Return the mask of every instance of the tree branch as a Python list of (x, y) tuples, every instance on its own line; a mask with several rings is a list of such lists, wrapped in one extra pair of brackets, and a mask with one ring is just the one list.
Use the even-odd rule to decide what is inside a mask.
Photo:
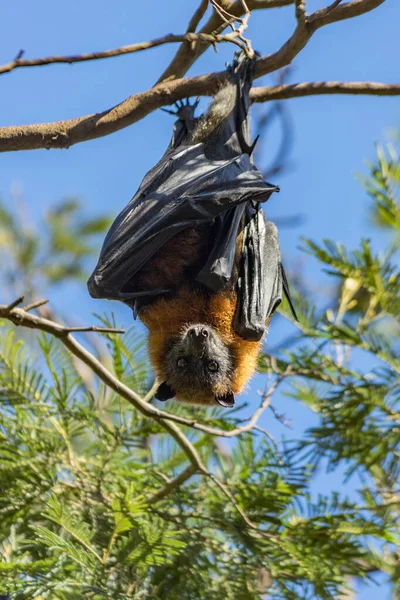
[[(328, 7), (319, 10), (306, 18), (304, 0), (297, 0), (296, 9), (296, 15), (298, 19), (298, 26), (288, 42), (276, 53), (259, 61), (257, 74), (260, 76), (289, 64), (293, 59), (303, 48), (316, 30), (324, 25), (349, 18), (355, 17), (370, 11), (382, 4), (386, 0), (354, 0), (338, 7), (340, 0), (336, 0)], [(182, 77), (192, 65), (207, 49), (207, 45), (197, 46), (189, 53), (185, 45), (181, 45), (172, 61), (159, 79), (158, 83)], [(251, 11), (270, 8), (281, 7), (293, 4), (295, 0), (248, 0), (247, 5)], [(225, 28), (226, 24), (218, 14), (214, 13), (202, 29), (200, 33), (219, 33)], [(229, 8), (229, 13), (239, 18), (246, 12), (241, 0), (236, 0)], [(274, 68), (270, 68), (274, 61), (279, 65)]]
[(124, 128), (142, 119), (155, 110), (185, 97), (203, 95), (214, 95), (226, 77), (226, 72), (221, 72), (159, 85), (147, 91), (132, 96), (118, 105), (99, 113), (94, 114), (63, 121), (33, 125), (12, 126), (0, 128), (0, 152), (22, 150), (29, 150), (43, 148), (68, 148), (74, 144), (104, 136)]
[[(0, 152), (27, 150), (46, 148), (68, 148), (75, 144), (109, 135), (140, 120), (155, 110), (184, 98), (199, 95), (214, 95), (224, 80), (226, 74), (222, 72), (193, 78), (183, 79), (159, 85), (152, 89), (132, 96), (113, 108), (104, 112), (64, 121), (35, 125), (0, 127)], [(339, 94), (388, 96), (400, 96), (400, 84), (389, 84), (373, 82), (307, 82), (303, 83), (253, 88), (250, 96), (254, 102), (263, 102), (272, 100), (296, 98), (314, 95)]]
[(282, 100), (317, 95), (341, 94), (354, 95), (400, 96), (400, 84), (389, 84), (374, 82), (333, 82), (309, 82), (252, 88), (251, 93), (251, 98), (253, 102), (263, 102), (273, 100)]
[(235, 428), (229, 431), (214, 428), (195, 422), (191, 423), (191, 427), (195, 429), (200, 430), (210, 435), (227, 438), (239, 436), (243, 433), (248, 432), (255, 428), (261, 416), (268, 407), (270, 407), (270, 399), (282, 381), (291, 373), (290, 365), (284, 373), (280, 374), (264, 394), (260, 406), (255, 411), (245, 425)]
[[(157, 83), (174, 80), (183, 77), (188, 70), (199, 57), (206, 51), (208, 46), (204, 45), (195, 45), (188, 49), (186, 44), (182, 44), (179, 48), (173, 59), (159, 79)], [(293, 0), (247, 0), (247, 6), (250, 11), (281, 7), (293, 4)], [(215, 10), (199, 33), (204, 33), (208, 34), (215, 33), (220, 33), (227, 25), (223, 18)], [(229, 13), (235, 17), (241, 17), (246, 13), (242, 0), (235, 0), (229, 7)]]
[(6, 64), (0, 66), (0, 75), (7, 73), (19, 68), (49, 65), (59, 63), (69, 64), (109, 58), (137, 52), (170, 43), (187, 42), (194, 44), (204, 44), (208, 47), (211, 44), (230, 42), (235, 44), (242, 48), (244, 47), (236, 38), (240, 36), (235, 32), (226, 35), (201, 33), (197, 34), (190, 31), (183, 35), (179, 35), (169, 34), (160, 38), (144, 42), (128, 45), (118, 48), (103, 51), (87, 53), (78, 55), (53, 56), (34, 59), (23, 59), (24, 50), (20, 51), (14, 60)]
[(174, 478), (166, 483), (166, 485), (150, 496), (144, 501), (148, 505), (153, 505), (167, 496), (173, 491), (179, 487), (193, 475), (195, 474), (197, 470), (192, 463), (190, 465)]
[[(15, 307), (23, 302), (23, 296), (9, 305), (0, 305), (0, 317), (9, 320), (17, 326), (21, 326), (46, 332), (56, 337), (68, 348), (71, 353), (82, 361), (110, 388), (125, 399), (144, 415), (155, 420), (171, 433), (177, 442), (186, 453), (197, 472), (205, 472), (205, 468), (195, 448), (172, 421), (211, 435), (225, 437), (233, 437), (251, 430), (257, 423), (262, 413), (270, 404), (270, 398), (284, 377), (290, 375), (290, 367), (280, 374), (277, 379), (264, 396), (261, 405), (252, 416), (247, 424), (229, 431), (216, 429), (186, 418), (159, 410), (148, 402), (148, 398), (144, 399), (120, 381), (108, 370), (102, 364), (99, 360), (70, 335), (71, 329), (56, 322), (30, 313), (25, 310)], [(86, 332), (92, 329), (84, 328)]]
[(256, 72), (257, 77), (286, 66), (291, 63), (294, 59), (305, 46), (317, 30), (325, 25), (362, 15), (376, 8), (386, 0), (353, 0), (343, 5), (338, 6), (336, 2), (328, 7), (319, 10), (309, 16), (305, 14), (305, 6), (303, 0), (297, 0), (296, 8), (297, 26), (291, 37), (287, 41), (278, 51), (257, 61)]
[[(30, 325), (24, 323), (24, 326), (33, 328), (37, 328), (35, 324), (38, 320), (46, 323), (47, 324), (51, 323), (53, 327), (56, 327), (60, 334), (66, 335), (71, 332), (89, 332), (112, 333), (116, 333), (121, 334), (125, 333), (125, 329), (120, 329), (94, 326), (82, 327), (67, 327), (42, 318), (33, 316), (29, 321)], [(0, 306), (0, 317), (4, 316), (6, 319), (8, 314), (15, 325), (19, 325), (19, 312), (26, 313), (34, 309), (42, 306), (48, 303), (47, 299), (36, 301), (25, 306), (17, 312), (14, 309), (20, 305), (25, 300), (24, 296), (21, 296), (7, 306)]]
[[(111, 109), (95, 114), (64, 121), (34, 125), (4, 127), (0, 129), (0, 152), (44, 148), (67, 148), (74, 144), (107, 135), (132, 124), (158, 108), (186, 97), (202, 95), (214, 95), (227, 77), (224, 71), (193, 78), (181, 79), (160, 84), (150, 90), (134, 95)], [(256, 66), (256, 78), (287, 65), (302, 49), (316, 30), (323, 25), (341, 20), (358, 16), (379, 6), (385, 0), (353, 0), (347, 4), (339, 5), (335, 2), (327, 9), (317, 11), (300, 22), (291, 37), (277, 52), (257, 61)], [(382, 96), (387, 90), (389, 95), (397, 95), (398, 85), (390, 85), (391, 91), (383, 84), (354, 84), (344, 84), (349, 91), (353, 85), (353, 92), (347, 92), (343, 86), (339, 93), (370, 93)], [(301, 87), (293, 88), (290, 96), (288, 87), (278, 86), (283, 96), (267, 96), (266, 87), (258, 96), (256, 91), (254, 100), (271, 99), (311, 95), (306, 89), (307, 84), (298, 84), (306, 86), (301, 94)], [(237, 10), (245, 11), (241, 0), (230, 7), (232, 15)], [(326, 91), (330, 84), (320, 84), (321, 93), (334, 93)], [(377, 93), (377, 86), (381, 86), (382, 93)], [(257, 2), (255, 8), (259, 7), (264, 2)]]
[(31, 303), (22, 307), (24, 311), (28, 312), (33, 309), (38, 308), (47, 304), (50, 301), (47, 299), (43, 299)]
[(304, 24), (307, 19), (305, 0), (295, 0), (295, 13), (297, 21)]
[(199, 6), (193, 15), (189, 22), (188, 27), (186, 33), (195, 32), (198, 26), (208, 7), (208, 0), (201, 0), (201, 2)]

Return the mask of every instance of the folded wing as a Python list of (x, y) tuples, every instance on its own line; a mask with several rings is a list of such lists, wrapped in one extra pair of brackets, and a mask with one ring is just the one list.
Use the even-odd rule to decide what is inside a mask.
[(282, 285), (286, 290), (287, 284), (282, 272), (276, 227), (266, 221), (259, 204), (266, 201), (277, 188), (265, 181), (253, 162), (249, 131), (249, 91), (252, 83), (253, 61), (239, 54), (228, 72), (228, 85), (217, 94), (208, 112), (196, 121), (190, 106), (180, 107), (171, 143), (159, 163), (147, 173), (134, 197), (114, 221), (105, 239), (97, 266), (88, 282), (89, 293), (94, 297), (122, 300), (133, 306), (136, 298), (145, 295), (157, 295), (171, 291), (164, 289), (135, 291), (135, 286), (130, 284), (143, 266), (173, 237), (184, 230), (209, 224), (215, 233), (215, 240), (202, 268), (193, 278), (215, 292), (223, 288), (231, 278), (235, 257), (237, 237), (245, 219), (242, 256), (238, 286), (238, 307), (235, 324), (236, 331), (246, 339), (259, 339), (264, 331), (266, 319), (273, 313), (282, 296)]

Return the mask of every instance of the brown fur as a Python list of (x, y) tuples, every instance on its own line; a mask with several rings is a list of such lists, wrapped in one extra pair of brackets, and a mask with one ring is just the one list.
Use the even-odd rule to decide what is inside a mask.
[(190, 143), (195, 144), (202, 142), (207, 143), (210, 139), (212, 142), (212, 134), (223, 122), (226, 117), (234, 108), (237, 90), (235, 85), (228, 83), (218, 91), (213, 101), (206, 114), (198, 120), (196, 127), (191, 136)]
[(171, 239), (146, 263), (137, 276), (138, 286), (138, 290), (149, 290), (159, 288), (169, 288), (179, 281), (184, 280), (186, 271), (200, 261), (208, 242), (210, 227), (207, 225), (199, 228), (185, 230), (179, 233)]

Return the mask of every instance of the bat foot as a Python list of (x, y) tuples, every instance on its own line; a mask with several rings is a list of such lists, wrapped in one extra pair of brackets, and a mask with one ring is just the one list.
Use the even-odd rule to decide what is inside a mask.
[(200, 101), (200, 96), (198, 96), (192, 105), (189, 98), (186, 98), (186, 104), (184, 100), (179, 100), (174, 103), (175, 106), (177, 107), (178, 111), (182, 108), (188, 106), (194, 109), (197, 107)]
[(177, 116), (180, 120), (185, 121), (190, 120), (194, 118), (194, 113), (200, 101), (200, 97), (197, 97), (195, 101), (191, 105), (189, 98), (186, 98), (186, 104), (184, 100), (179, 100), (174, 103), (175, 108), (176, 106), (176, 111), (164, 108), (161, 108), (162, 111), (172, 115)]

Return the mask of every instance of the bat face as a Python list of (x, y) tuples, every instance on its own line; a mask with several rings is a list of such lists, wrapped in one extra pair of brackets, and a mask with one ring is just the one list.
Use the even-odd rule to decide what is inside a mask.
[(232, 375), (235, 366), (234, 357), (229, 346), (224, 342), (216, 329), (206, 324), (188, 325), (177, 338), (171, 342), (165, 353), (164, 364), (164, 370), (166, 381), (176, 396), (180, 396), (192, 402), (207, 403), (224, 402), (233, 405), (232, 380)]
[(234, 395), (241, 392), (255, 371), (261, 342), (247, 341), (235, 333), (233, 325), (237, 301), (236, 295), (232, 292), (211, 295), (191, 286), (186, 285), (181, 288), (173, 298), (161, 298), (138, 314), (149, 330), (149, 347), (150, 357), (158, 379), (161, 383), (156, 394), (157, 399), (164, 401), (174, 398), (179, 401), (214, 406), (218, 404), (227, 407), (234, 406)]

